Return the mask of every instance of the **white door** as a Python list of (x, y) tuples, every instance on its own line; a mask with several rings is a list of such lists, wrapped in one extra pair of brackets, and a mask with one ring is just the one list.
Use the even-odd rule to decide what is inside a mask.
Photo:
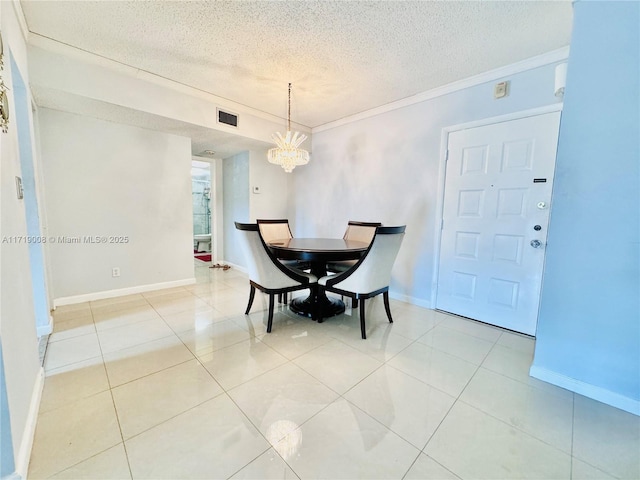
[(436, 308), (534, 336), (536, 328), (559, 127), (560, 112), (555, 112), (449, 133)]

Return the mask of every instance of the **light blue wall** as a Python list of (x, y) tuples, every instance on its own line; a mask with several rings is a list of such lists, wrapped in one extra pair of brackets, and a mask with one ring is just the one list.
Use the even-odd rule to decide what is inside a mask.
[[(19, 145), (19, 151), (26, 218), (27, 234), (33, 240), (39, 239), (41, 235), (38, 201), (35, 179), (34, 163), (32, 147), (31, 128), (29, 116), (30, 104), (24, 82), (19, 70), (11, 55), (11, 69), (16, 110), (15, 114)], [(39, 335), (49, 333), (49, 308), (45, 280), (43, 244), (38, 241), (28, 243), (32, 288), (37, 330)]]
[(560, 134), (549, 236), (534, 363), (532, 374), (622, 408), (640, 413), (640, 280), (639, 261), (640, 203), (639, 148), (640, 116), (640, 4), (636, 2), (580, 2), (574, 4), (574, 26)]
[(249, 182), (249, 166), (250, 156), (249, 152), (244, 152), (223, 160), (223, 209), (224, 257), (225, 261), (242, 266), (247, 266), (241, 246), (237, 244), (236, 231), (234, 221), (248, 222), (250, 215)]
[(2, 344), (0, 340), (0, 478), (4, 478), (15, 471), (14, 458), (9, 410), (4, 371), (4, 365), (2, 353)]

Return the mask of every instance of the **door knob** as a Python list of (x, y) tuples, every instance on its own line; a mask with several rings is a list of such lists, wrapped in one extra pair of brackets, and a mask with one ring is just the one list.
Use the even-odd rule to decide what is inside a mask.
[(540, 248), (540, 247), (542, 244), (539, 240), (535, 239), (531, 241), (530, 244), (533, 248)]

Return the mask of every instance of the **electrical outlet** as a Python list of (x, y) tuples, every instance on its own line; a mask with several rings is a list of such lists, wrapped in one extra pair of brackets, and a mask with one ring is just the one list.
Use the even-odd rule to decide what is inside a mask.
[(120, 277), (120, 269), (119, 267), (116, 267), (112, 268), (112, 277)]

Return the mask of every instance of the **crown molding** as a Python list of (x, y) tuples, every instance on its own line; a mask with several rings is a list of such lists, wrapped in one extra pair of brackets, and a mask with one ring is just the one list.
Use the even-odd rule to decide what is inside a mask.
[(356, 114), (312, 128), (312, 134), (327, 130), (358, 121), (425, 101), (461, 90), (496, 80), (546, 65), (566, 60), (569, 55), (569, 46), (559, 49), (499, 68), (495, 69), (460, 80), (393, 102)]
[(12, 0), (12, 4), (16, 17), (18, 21), (23, 38), (26, 43), (29, 36), (29, 31), (28, 27), (22, 6), (19, 0)]

